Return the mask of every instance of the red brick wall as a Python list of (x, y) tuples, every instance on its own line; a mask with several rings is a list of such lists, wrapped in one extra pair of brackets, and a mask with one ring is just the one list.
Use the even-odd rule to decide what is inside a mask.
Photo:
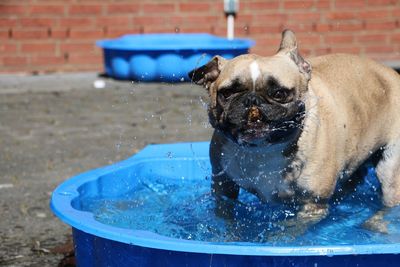
[[(0, 0), (0, 72), (10, 72), (21, 71), (25, 72), (102, 70), (102, 51), (94, 45), (95, 40), (115, 37), (128, 33), (179, 32), (207, 32), (224, 36), (226, 31), (226, 20), (223, 14), (223, 0), (157, 0), (153, 1), (145, 0)], [(382, 61), (400, 60), (400, 0), (393, 0), (241, 0), (239, 13), (236, 22), (236, 36), (254, 38), (257, 43), (252, 52), (267, 56), (277, 50), (281, 29), (290, 28), (296, 31), (301, 49), (306, 56), (335, 52), (346, 52), (366, 55)]]

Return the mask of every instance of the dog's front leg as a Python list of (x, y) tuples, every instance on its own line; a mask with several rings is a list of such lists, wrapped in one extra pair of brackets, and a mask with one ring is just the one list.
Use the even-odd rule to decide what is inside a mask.
[[(286, 235), (292, 238), (295, 238), (304, 234), (308, 229), (328, 216), (329, 210), (328, 200), (333, 189), (327, 189), (323, 192), (315, 190), (312, 188), (303, 187), (305, 183), (299, 184), (299, 182), (310, 181), (310, 179), (301, 176), (305, 173), (309, 173), (303, 161), (297, 158), (298, 159), (293, 160), (289, 168), (287, 173), (285, 173), (278, 197), (281, 197), (283, 201), (289, 204), (292, 203), (297, 206), (296, 208), (297, 212), (295, 216), (291, 218), (283, 220), (280, 225)], [(313, 175), (314, 178), (320, 178), (320, 182), (327, 179), (318, 174)], [(310, 183), (310, 182), (305, 185), (315, 185), (318, 183)]]
[(230, 179), (226, 174), (222, 173), (216, 173), (218, 174), (213, 174), (212, 178), (212, 182), (211, 186), (212, 192), (215, 198), (215, 214), (219, 217), (227, 219), (233, 219), (233, 214), (235, 202), (234, 201), (238, 198), (239, 190), (239, 186)]
[(212, 174), (211, 191), (215, 198), (216, 202), (215, 212), (217, 216), (229, 219), (233, 219), (233, 213), (235, 201), (238, 197), (240, 188), (226, 173), (227, 166), (223, 159), (224, 155), (224, 147), (226, 144), (226, 139), (219, 131), (215, 131), (212, 137), (210, 145), (210, 158), (212, 170)]

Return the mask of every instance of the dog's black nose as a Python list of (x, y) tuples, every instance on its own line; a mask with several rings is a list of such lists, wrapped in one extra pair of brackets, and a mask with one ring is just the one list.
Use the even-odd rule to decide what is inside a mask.
[(262, 104), (262, 101), (258, 95), (257, 97), (257, 94), (253, 92), (249, 93), (246, 100), (245, 101), (245, 105), (248, 107), (254, 106), (258, 106)]

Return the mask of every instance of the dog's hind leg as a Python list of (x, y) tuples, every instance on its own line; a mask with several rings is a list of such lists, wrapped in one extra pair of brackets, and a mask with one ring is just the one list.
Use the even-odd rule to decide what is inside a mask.
[[(373, 215), (363, 222), (362, 227), (367, 230), (383, 234), (388, 234), (389, 232), (388, 228), (389, 222), (384, 218), (387, 213), (390, 209), (387, 207), (383, 207), (375, 212)], [(372, 165), (376, 170), (379, 163), (384, 164), (384, 152), (385, 148), (381, 146), (381, 148), (371, 155), (371, 157), (367, 161), (367, 163), (362, 165), (355, 173), (361, 176), (358, 178), (364, 178), (366, 175), (368, 170), (368, 166)], [(385, 165), (380, 165), (383, 166)]]
[(382, 158), (377, 165), (376, 170), (378, 178), (381, 184), (383, 197), (383, 204), (387, 207), (393, 207), (400, 204), (400, 143), (393, 143), (387, 145), (384, 150)]

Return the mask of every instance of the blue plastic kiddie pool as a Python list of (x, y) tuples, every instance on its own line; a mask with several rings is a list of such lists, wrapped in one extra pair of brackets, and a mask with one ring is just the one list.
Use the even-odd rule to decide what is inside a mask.
[(105, 71), (107, 75), (117, 79), (129, 79), (139, 81), (152, 81), (173, 82), (188, 81), (187, 73), (193, 69), (202, 65), (209, 61), (215, 55), (220, 55), (229, 59), (242, 54), (248, 53), (250, 47), (254, 45), (254, 41), (246, 39), (238, 39), (230, 40), (208, 34), (141, 34), (139, 35), (125, 35), (119, 38), (99, 41), (96, 44), (103, 49), (104, 55)]
[(364, 183), (360, 184), (355, 192), (342, 199), (332, 201), (329, 217), (300, 236), (291, 238), (277, 223), (283, 216), (294, 216), (289, 211), (277, 210), (273, 207), (259, 202), (256, 198), (245, 192), (241, 192), (239, 201), (235, 205), (233, 218), (225, 218), (217, 217), (214, 212), (214, 200), (210, 192), (210, 167), (208, 153), (209, 142), (150, 145), (131, 158), (113, 165), (89, 171), (69, 179), (56, 188), (51, 199), (51, 208), (60, 219), (72, 227), (77, 262), (78, 266), (144, 266), (148, 267), (165, 266), (319, 266), (399, 266), (400, 238), (400, 217), (396, 207), (386, 217), (394, 224), (389, 227), (389, 234), (379, 234), (362, 228), (360, 223), (381, 208), (379, 189), (372, 169), (367, 176)]

